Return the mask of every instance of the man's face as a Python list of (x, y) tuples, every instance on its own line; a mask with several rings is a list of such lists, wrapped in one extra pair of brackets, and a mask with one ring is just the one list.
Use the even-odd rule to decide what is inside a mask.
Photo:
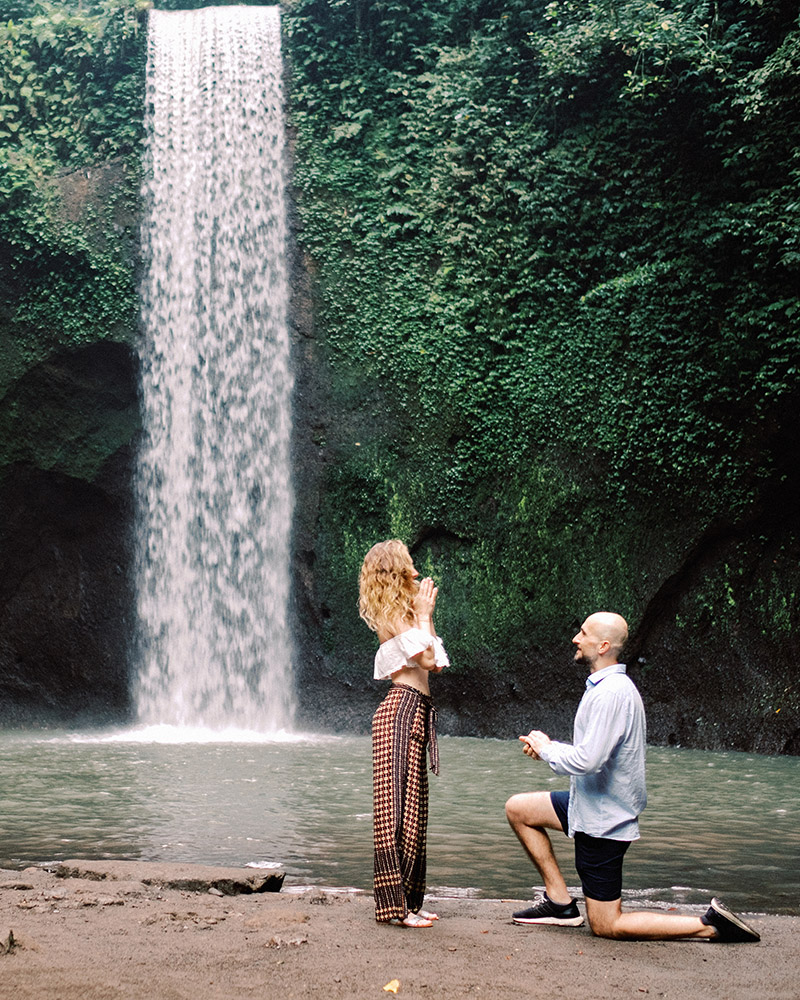
[(587, 666), (591, 669), (594, 665), (598, 657), (598, 647), (601, 641), (597, 636), (591, 620), (587, 619), (582, 625), (580, 630), (574, 637), (572, 641), (576, 648), (574, 662)]

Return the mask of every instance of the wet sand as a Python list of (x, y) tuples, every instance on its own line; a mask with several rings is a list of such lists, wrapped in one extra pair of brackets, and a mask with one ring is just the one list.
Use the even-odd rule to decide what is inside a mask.
[(800, 994), (800, 917), (748, 915), (763, 937), (758, 945), (725, 945), (702, 942), (616, 942), (594, 938), (587, 928), (517, 927), (509, 918), (521, 901), (437, 900), (434, 904), (441, 918), (433, 928), (414, 930), (375, 924), (371, 896), (319, 890), (218, 894), (204, 866), (194, 888), (174, 888), (176, 866), (137, 864), (129, 871), (107, 866), (114, 878), (103, 878), (103, 863), (90, 863), (94, 878), (61, 876), (35, 868), (22, 872), (0, 871), (0, 999), (5, 1000), (233, 1000), (240, 998), (375, 998), (391, 996), (383, 987), (398, 980), (398, 997), (435, 999), (479, 996), (539, 1000), (607, 1000), (645, 996), (692, 1000), (796, 1000)]

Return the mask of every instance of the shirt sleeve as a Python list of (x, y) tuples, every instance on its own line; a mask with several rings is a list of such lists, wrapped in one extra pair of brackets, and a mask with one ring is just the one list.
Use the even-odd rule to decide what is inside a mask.
[(548, 763), (555, 773), (566, 775), (594, 774), (601, 770), (610, 758), (625, 733), (626, 719), (626, 699), (615, 691), (611, 696), (605, 696), (593, 706), (589, 722), (580, 743), (576, 745), (555, 741), (544, 747), (539, 754), (540, 758)]

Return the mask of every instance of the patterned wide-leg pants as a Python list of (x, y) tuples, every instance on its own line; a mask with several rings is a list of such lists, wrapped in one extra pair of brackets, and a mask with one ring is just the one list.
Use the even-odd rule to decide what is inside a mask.
[(428, 783), (426, 767), (426, 745), (431, 741), (432, 768), (438, 774), (438, 755), (435, 751), (435, 711), (429, 697), (408, 686), (394, 685), (374, 714), (372, 726), (374, 834), (374, 891), (377, 922), (387, 922), (394, 918), (403, 919), (409, 911), (416, 911), (422, 906), (426, 881), (426, 838), (428, 811)]

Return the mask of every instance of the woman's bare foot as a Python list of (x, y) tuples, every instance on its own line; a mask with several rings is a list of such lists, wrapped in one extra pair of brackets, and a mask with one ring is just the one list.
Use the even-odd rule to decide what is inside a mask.
[(394, 918), (390, 920), (390, 924), (413, 928), (421, 928), (433, 926), (433, 919), (423, 916), (417, 913), (409, 912), (404, 919)]

